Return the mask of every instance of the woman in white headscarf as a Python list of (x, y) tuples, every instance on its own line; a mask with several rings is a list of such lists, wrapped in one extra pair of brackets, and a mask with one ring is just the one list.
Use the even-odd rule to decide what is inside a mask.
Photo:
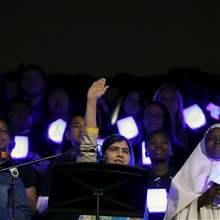
[(220, 220), (220, 124), (215, 124), (206, 131), (204, 136), (193, 152), (180, 170), (173, 179), (171, 185), (170, 191), (168, 197), (168, 201), (166, 214), (164, 220)]

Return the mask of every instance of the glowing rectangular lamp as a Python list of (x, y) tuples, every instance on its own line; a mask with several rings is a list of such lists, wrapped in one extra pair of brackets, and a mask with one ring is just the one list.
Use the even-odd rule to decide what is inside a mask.
[(138, 128), (134, 119), (132, 116), (127, 117), (122, 119), (119, 119), (117, 122), (117, 127), (119, 131), (120, 134), (125, 137), (129, 139), (136, 137), (138, 134)]
[(60, 144), (58, 143), (62, 143), (63, 139), (63, 136), (67, 125), (66, 121), (62, 120), (63, 119), (59, 119), (55, 121), (50, 124), (48, 128), (48, 138), (54, 142)]
[(206, 123), (206, 119), (204, 114), (201, 108), (196, 104), (193, 105), (184, 109), (183, 113), (184, 117), (184, 119), (187, 125), (192, 129), (196, 129), (201, 127), (205, 125)]
[(167, 194), (166, 189), (162, 188), (156, 188), (152, 189), (147, 189), (147, 203), (146, 203), (148, 211), (151, 213), (162, 213), (166, 211), (167, 201)]
[(26, 158), (28, 154), (29, 148), (29, 141), (27, 136), (15, 136), (15, 140), (14, 138), (15, 143), (15, 147), (13, 148), (11, 153), (11, 157), (15, 159), (19, 159)]

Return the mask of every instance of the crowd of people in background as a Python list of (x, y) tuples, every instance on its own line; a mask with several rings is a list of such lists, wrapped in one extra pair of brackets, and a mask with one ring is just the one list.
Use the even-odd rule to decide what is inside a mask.
[[(51, 87), (42, 68), (33, 64), (23, 68), (20, 72), (20, 79), (15, 82), (14, 89), (10, 88), (10, 82), (6, 80), (1, 83), (0, 108), (0, 151), (9, 153), (13, 150), (16, 136), (24, 136), (28, 138), (29, 151), (26, 158), (16, 159), (0, 156), (0, 164), (1, 168), (54, 155), (71, 150), (72, 154), (58, 159), (78, 162), (83, 161), (91, 162), (102, 161), (109, 163), (127, 165), (146, 169), (149, 175), (146, 185), (150, 188), (165, 188), (168, 194), (171, 185), (171, 196), (169, 201), (174, 202), (168, 204), (167, 220), (171, 219), (177, 215), (182, 216), (196, 216), (197, 205), (195, 209), (193, 204), (198, 188), (192, 188), (192, 195), (188, 196), (184, 192), (190, 188), (191, 180), (184, 176), (193, 165), (188, 166), (197, 155), (196, 153), (190, 154), (200, 147), (195, 145), (202, 139), (204, 130), (213, 122), (211, 121), (198, 132), (191, 130), (185, 123), (183, 115), (184, 102), (186, 99), (176, 85), (168, 83), (162, 84), (154, 91), (150, 91), (146, 88), (141, 90), (136, 87), (124, 91), (120, 88), (114, 87), (103, 78), (93, 82), (91, 87), (91, 80), (85, 81), (83, 85), (74, 82), (75, 87), (71, 89), (60, 86), (58, 81)], [(47, 210), (38, 198), (44, 198), (49, 196), (49, 185), (50, 159), (35, 164), (19, 168), (18, 193), (26, 194), (25, 198), (21, 197), (16, 203), (15, 211), (16, 219), (50, 219), (46, 214)], [(138, 135), (130, 139), (120, 135), (115, 121), (132, 115), (138, 129)], [(48, 136), (48, 129), (51, 123), (59, 119), (61, 119), (67, 123), (64, 133), (62, 142), (58, 143), (51, 140)], [(208, 183), (203, 180), (206, 189), (199, 188), (199, 206), (203, 208), (206, 204), (210, 205), (213, 201), (207, 201), (206, 197), (202, 196), (208, 189)], [(163, 219), (165, 213), (156, 214), (148, 213), (145, 218), (156, 220)], [(104, 140), (102, 147), (102, 153), (100, 156), (96, 148), (98, 139)], [(83, 150), (89, 140), (94, 148), (85, 151), (87, 155), (83, 155)], [(183, 175), (187, 184), (185, 189), (178, 188)], [(181, 196), (177, 202), (179, 207), (175, 207), (176, 198), (172, 195), (179, 191)], [(150, 165), (144, 164), (142, 158), (144, 156), (149, 157), (151, 161)], [(215, 219), (219, 212), (214, 212), (214, 218), (211, 212), (204, 209), (211, 219)], [(0, 184), (8, 181), (8, 174), (2, 178), (0, 172)], [(209, 147), (205, 156), (219, 160), (208, 151)], [(209, 131), (205, 137), (210, 142), (212, 136)], [(2, 201), (0, 207), (5, 208), (8, 201)], [(3, 219), (10, 214), (10, 210), (5, 210)], [(86, 219), (94, 219), (84, 216), (75, 216), (75, 218)], [(209, 195), (209, 199), (214, 197), (216, 204), (219, 196)], [(142, 146), (145, 142), (146, 155), (143, 155)], [(212, 191), (219, 191), (219, 187), (215, 185)], [(65, 219), (73, 219), (73, 216), (66, 215)], [(1, 195), (5, 193), (0, 189)], [(182, 202), (182, 197), (187, 203)], [(173, 177), (175, 182), (171, 184)], [(147, 94), (151, 94), (151, 99)]]

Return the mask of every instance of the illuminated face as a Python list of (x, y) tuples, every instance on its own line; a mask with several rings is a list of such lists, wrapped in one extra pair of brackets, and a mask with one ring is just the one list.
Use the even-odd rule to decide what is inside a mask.
[(106, 159), (106, 163), (117, 164), (125, 165), (129, 165), (130, 159), (130, 152), (128, 144), (124, 141), (119, 141), (121, 142), (116, 142), (111, 145), (106, 149), (105, 154)]
[(6, 124), (2, 121), (0, 121), (0, 150), (6, 150), (10, 142), (10, 138), (8, 128)]
[(81, 139), (85, 126), (84, 118), (81, 116), (77, 116), (73, 117), (73, 118), (71, 122), (70, 127), (67, 133), (67, 139), (69, 139), (72, 143), (73, 145), (77, 145), (81, 143)]
[(208, 157), (212, 158), (213, 159), (219, 160), (220, 158), (220, 128), (213, 128), (213, 129), (209, 131), (205, 138), (205, 146)]
[(171, 115), (172, 114), (176, 114), (176, 113), (178, 110), (179, 106), (177, 96), (175, 92), (171, 89), (166, 88), (168, 89), (163, 89), (160, 93), (159, 97), (159, 101), (163, 103), (167, 108)]
[(165, 134), (161, 133), (156, 133), (152, 135), (147, 142), (147, 146), (148, 154), (152, 161), (158, 162), (159, 161), (166, 161), (168, 160), (171, 153), (171, 147), (170, 142), (168, 138)]
[(164, 115), (163, 111), (160, 107), (160, 106), (153, 104), (151, 104), (151, 105), (147, 107), (144, 113), (144, 126), (148, 133), (162, 128), (164, 123)]

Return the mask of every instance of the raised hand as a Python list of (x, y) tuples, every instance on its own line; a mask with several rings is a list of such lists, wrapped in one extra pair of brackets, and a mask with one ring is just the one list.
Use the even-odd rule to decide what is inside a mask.
[(106, 79), (104, 78), (102, 78), (94, 82), (93, 83), (89, 89), (87, 94), (87, 98), (90, 99), (97, 99), (101, 97), (101, 96), (105, 94), (106, 90), (110, 87), (106, 85)]
[(86, 115), (85, 120), (87, 128), (88, 127), (95, 128), (97, 127), (96, 120), (97, 102), (100, 97), (105, 93), (109, 86), (105, 86), (106, 80), (105, 78), (102, 78), (94, 82), (88, 90), (87, 97)]

